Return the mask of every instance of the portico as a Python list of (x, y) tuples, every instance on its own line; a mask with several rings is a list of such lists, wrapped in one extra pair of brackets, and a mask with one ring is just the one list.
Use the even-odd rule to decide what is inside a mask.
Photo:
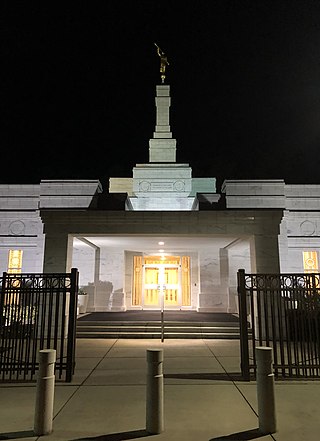
[(191, 309), (200, 311), (227, 312), (235, 312), (237, 308), (236, 301), (236, 272), (240, 266), (248, 271), (279, 272), (278, 242), (279, 224), (282, 217), (282, 211), (265, 212), (252, 210), (205, 212), (168, 213), (148, 212), (109, 212), (108, 216), (102, 211), (73, 212), (42, 210), (41, 216), (45, 225), (46, 244), (45, 249), (44, 272), (60, 272), (69, 271), (72, 266), (80, 269), (80, 283), (90, 293), (89, 310), (98, 311), (140, 309), (160, 309), (160, 292), (163, 290), (167, 309)]

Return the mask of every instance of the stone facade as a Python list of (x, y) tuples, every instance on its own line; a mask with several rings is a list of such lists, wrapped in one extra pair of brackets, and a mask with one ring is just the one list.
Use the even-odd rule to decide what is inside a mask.
[[(320, 251), (320, 208), (314, 211), (315, 195), (319, 190), (319, 186), (310, 186), (310, 197), (305, 186), (303, 196), (300, 189), (288, 188), (283, 182), (265, 181), (226, 181), (222, 188), (225, 193), (226, 207), (218, 210), (178, 211), (114, 211), (96, 209), (97, 198), (104, 197), (99, 181), (43, 181), (37, 186), (0, 185), (0, 224), (1, 232), (0, 263), (2, 271), (8, 270), (8, 253), (10, 249), (23, 250), (22, 272), (65, 272), (74, 267), (79, 268), (81, 285), (86, 287), (90, 295), (89, 310), (95, 311), (110, 310), (125, 310), (133, 308), (132, 301), (133, 255), (156, 255), (159, 251), (158, 241), (163, 238), (168, 255), (191, 255), (191, 309), (202, 311), (237, 311), (236, 293), (237, 270), (243, 268), (248, 272), (304, 272), (302, 251)], [(292, 194), (299, 194), (299, 199), (293, 200), (296, 208), (292, 209)], [(276, 192), (276, 199), (272, 204), (272, 195)], [(279, 200), (284, 203), (280, 207)]]
[[(320, 250), (320, 185), (286, 185), (283, 180), (226, 180), (217, 194), (215, 178), (194, 178), (189, 164), (176, 164), (176, 141), (172, 136), (169, 120), (169, 110), (171, 102), (169, 85), (157, 86), (156, 103), (156, 124), (153, 136), (149, 143), (149, 163), (135, 165), (132, 178), (110, 178), (108, 190), (97, 180), (42, 180), (39, 185), (0, 185), (0, 269), (7, 272), (9, 251), (15, 249), (22, 253), (20, 272), (66, 272), (73, 268), (79, 268), (80, 284), (89, 294), (88, 311), (123, 311), (131, 309), (159, 308), (159, 304), (146, 302), (146, 259), (151, 256), (156, 261), (174, 256), (178, 263), (174, 266), (178, 282), (175, 301), (167, 300), (170, 309), (191, 309), (199, 311), (237, 312), (237, 271), (241, 269), (253, 273), (304, 272), (304, 253), (309, 252), (318, 257)], [(111, 197), (122, 196), (117, 209), (107, 204)], [(141, 287), (141, 297), (137, 302), (135, 289)], [(181, 290), (183, 284), (188, 285), (184, 298)], [(157, 263), (157, 268), (166, 265)], [(166, 269), (173, 269), (168, 263)], [(188, 266), (182, 267), (183, 260)]]

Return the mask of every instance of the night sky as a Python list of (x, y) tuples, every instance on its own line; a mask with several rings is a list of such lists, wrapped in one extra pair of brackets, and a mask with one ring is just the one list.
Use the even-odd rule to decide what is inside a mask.
[(134, 164), (149, 162), (149, 140), (153, 135), (155, 123), (155, 89), (160, 82), (159, 61), (154, 42), (166, 53), (169, 63), (166, 82), (171, 88), (171, 129), (177, 141), (177, 162), (190, 163), (194, 177), (217, 177), (218, 190), (224, 179), (284, 179), (286, 183), (320, 183), (320, 1), (292, 0), (214, 1), (107, 0), (103, 1), (54, 3), (50, 2), (3, 2), (1, 8), (1, 106), (1, 166), (0, 183), (38, 184), (41, 179), (99, 179), (106, 189), (109, 177), (131, 177)]

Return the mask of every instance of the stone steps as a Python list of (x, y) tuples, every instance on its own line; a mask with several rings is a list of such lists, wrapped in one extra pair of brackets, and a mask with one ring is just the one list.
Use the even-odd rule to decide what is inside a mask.
[[(161, 338), (161, 321), (144, 322), (140, 321), (119, 322), (78, 321), (76, 334), (78, 338), (144, 338)], [(240, 339), (240, 333), (239, 326), (237, 323), (207, 322), (170, 322), (164, 322), (164, 338), (171, 338), (182, 339), (191, 338), (214, 339)]]

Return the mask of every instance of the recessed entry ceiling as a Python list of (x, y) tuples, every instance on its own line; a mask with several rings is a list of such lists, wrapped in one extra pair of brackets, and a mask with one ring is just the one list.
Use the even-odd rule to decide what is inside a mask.
[(157, 252), (159, 249), (170, 252), (179, 252), (204, 249), (209, 248), (223, 248), (237, 244), (239, 244), (243, 241), (247, 241), (247, 237), (240, 238), (235, 236), (199, 236), (195, 237), (185, 236), (119, 236), (114, 235), (110, 236), (79, 236), (74, 238), (74, 246), (78, 248), (91, 244), (100, 248), (112, 248), (123, 249), (129, 251)]

